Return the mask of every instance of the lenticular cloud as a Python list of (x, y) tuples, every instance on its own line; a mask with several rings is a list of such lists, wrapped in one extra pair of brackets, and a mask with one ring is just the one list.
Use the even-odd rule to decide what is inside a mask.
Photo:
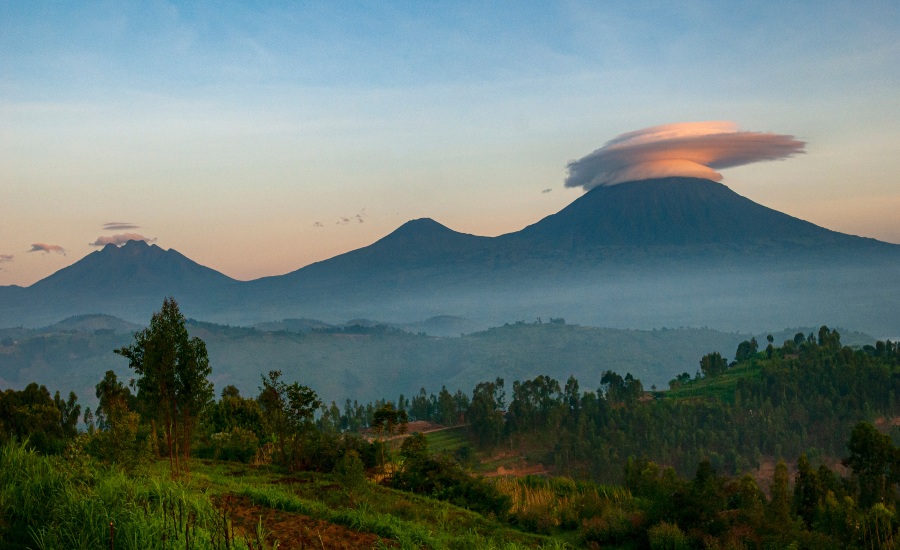
[(735, 123), (724, 121), (678, 123), (652, 127), (623, 134), (606, 143), (603, 147), (584, 157), (567, 164), (568, 175), (565, 181), (565, 187), (582, 187), (586, 190), (599, 186), (608, 186), (623, 182), (675, 176), (703, 178), (719, 182), (723, 176), (716, 170), (762, 161), (784, 159), (804, 152), (805, 142), (797, 140), (792, 135), (740, 131)]

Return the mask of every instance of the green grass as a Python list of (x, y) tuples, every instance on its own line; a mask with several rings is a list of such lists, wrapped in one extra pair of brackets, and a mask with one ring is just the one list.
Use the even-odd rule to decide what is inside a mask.
[(454, 453), (462, 447), (468, 445), (472, 445), (467, 436), (465, 425), (453, 428), (439, 431), (426, 434), (430, 451), (437, 453)]
[(702, 378), (698, 380), (693, 380), (677, 388), (662, 392), (656, 392), (658, 396), (667, 399), (685, 399), (690, 398), (717, 399), (729, 403), (734, 403), (735, 390), (740, 379), (750, 377), (759, 372), (759, 367), (751, 363), (744, 363), (726, 371), (723, 375), (711, 378)]
[(329, 475), (306, 473), (299, 477), (296, 484), (254, 485), (245, 487), (240, 494), (250, 497), (254, 503), (277, 509), (299, 513), (397, 541), (402, 547), (417, 548), (475, 548), (488, 547), (505, 548), (530, 548), (553, 547), (554, 541), (549, 538), (518, 531), (498, 521), (441, 501), (372, 484), (361, 494), (351, 496), (337, 488)]
[[(178, 483), (160, 476), (152, 469), (131, 475), (93, 463), (86, 457), (45, 457), (28, 450), (25, 445), (13, 443), (0, 448), (0, 548), (44, 548), (91, 549), (110, 547), (112, 538), (117, 549), (153, 549), (169, 547), (176, 541), (197, 549), (217, 549), (224, 539), (224, 528), (219, 521), (219, 514), (205, 492), (188, 483)], [(249, 548), (243, 540), (237, 540), (233, 548)]]
[[(466, 548), (564, 548), (573, 538), (540, 536), (520, 531), (501, 521), (440, 501), (368, 483), (364, 489), (347, 493), (330, 474), (302, 473), (287, 476), (276, 468), (193, 460), (189, 477), (176, 481), (170, 480), (166, 462), (158, 462), (130, 474), (98, 464), (85, 455), (65, 458), (41, 456), (16, 443), (0, 447), (0, 548), (109, 548), (112, 521), (116, 548), (150, 549), (188, 546), (184, 532), (189, 531), (190, 549), (224, 549), (225, 518), (215, 504), (220, 496), (232, 494), (246, 496), (257, 505), (300, 514), (379, 536), (389, 545), (405, 548), (461, 549)], [(231, 548), (246, 549), (251, 541), (259, 549), (258, 541), (235, 540)]]

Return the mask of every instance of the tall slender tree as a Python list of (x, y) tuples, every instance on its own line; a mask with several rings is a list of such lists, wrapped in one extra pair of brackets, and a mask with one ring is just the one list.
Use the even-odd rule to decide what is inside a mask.
[(146, 406), (151, 415), (163, 425), (172, 474), (175, 478), (180, 474), (182, 467), (179, 454), (184, 456), (186, 468), (190, 450), (190, 443), (197, 417), (213, 397), (213, 387), (208, 378), (211, 372), (205, 343), (197, 337), (189, 338), (185, 319), (174, 298), (165, 298), (161, 310), (153, 314), (149, 326), (135, 334), (135, 344), (114, 351), (129, 360), (129, 366), (138, 376), (136, 383), (139, 398)]

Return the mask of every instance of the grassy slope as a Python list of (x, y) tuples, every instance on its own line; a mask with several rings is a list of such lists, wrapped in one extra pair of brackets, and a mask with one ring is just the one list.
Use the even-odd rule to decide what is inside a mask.
[(65, 460), (37, 456), (15, 445), (0, 449), (0, 501), (9, 506), (0, 523), (0, 548), (28, 546), (37, 547), (105, 547), (109, 540), (109, 521), (115, 523), (117, 548), (158, 548), (185, 545), (184, 530), (191, 528), (191, 548), (223, 548), (225, 521), (237, 537), (234, 548), (274, 548), (277, 540), (282, 548), (297, 548), (298, 539), (306, 536), (313, 547), (487, 548), (560, 548), (572, 535), (555, 538), (525, 533), (501, 522), (443, 502), (367, 483), (364, 488), (349, 493), (329, 475), (308, 473), (286, 476), (274, 468), (194, 460), (189, 478), (180, 482), (169, 481), (165, 462), (156, 463), (129, 476), (89, 462), (86, 458)]

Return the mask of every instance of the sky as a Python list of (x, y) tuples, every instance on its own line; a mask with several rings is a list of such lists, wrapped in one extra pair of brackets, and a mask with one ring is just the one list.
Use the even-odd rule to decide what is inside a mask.
[(376, 241), (410, 219), (429, 217), (460, 232), (492, 236), (515, 231), (565, 207), (590, 186), (566, 185), (568, 168), (623, 134), (669, 124), (720, 121), (741, 131), (788, 136), (804, 145), (804, 152), (775, 160), (716, 169), (725, 185), (756, 202), (832, 229), (900, 244), (900, 3), (892, 1), (729, 2), (27, 2), (0, 0), (0, 285), (30, 285), (111, 242), (140, 237), (241, 280), (281, 274)]

